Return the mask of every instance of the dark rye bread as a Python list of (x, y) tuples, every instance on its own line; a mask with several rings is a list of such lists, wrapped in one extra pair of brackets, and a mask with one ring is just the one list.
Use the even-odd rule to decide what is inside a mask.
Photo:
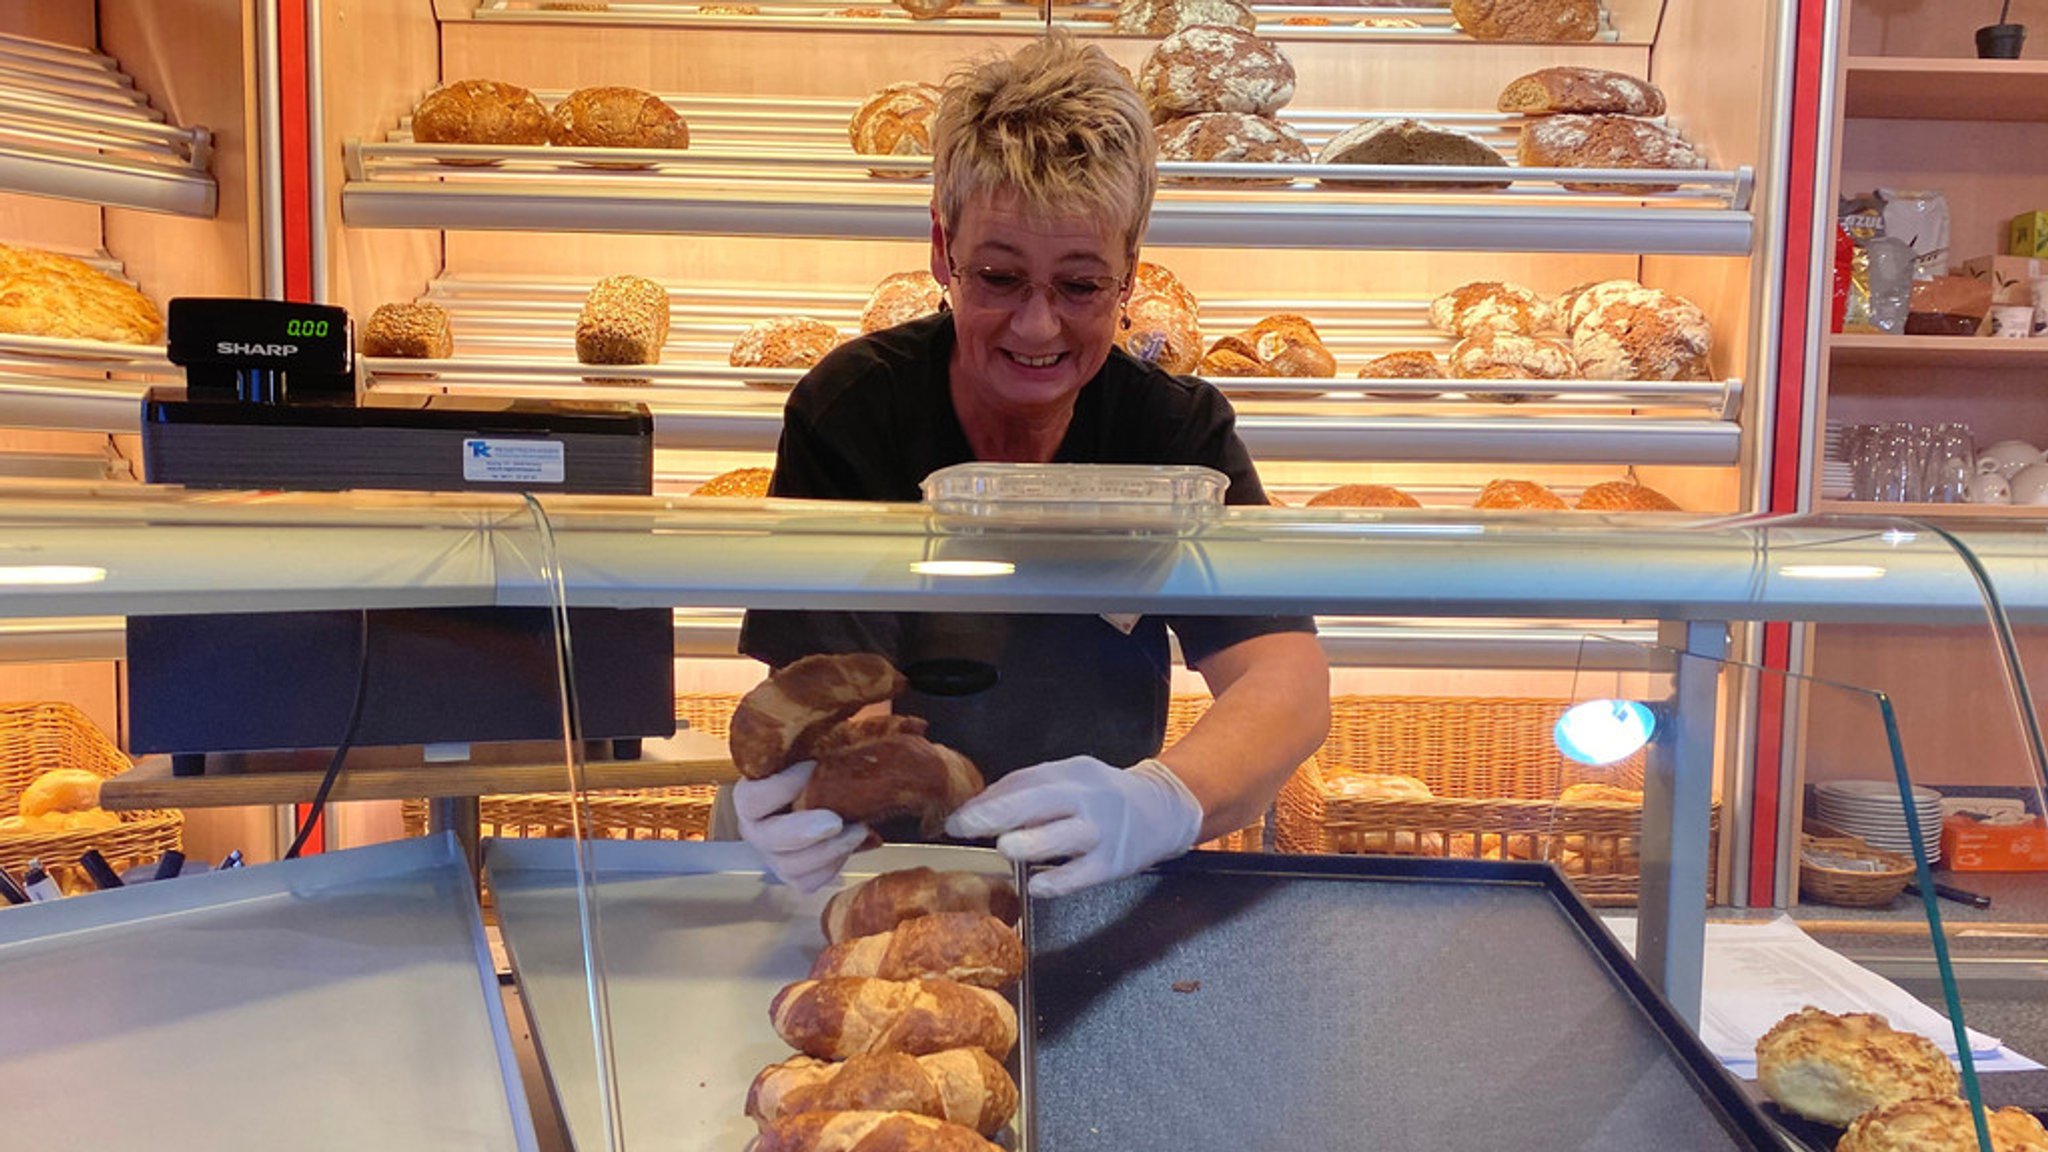
[[(427, 94), (414, 111), (411, 126), (413, 138), (418, 143), (445, 144), (543, 145), (548, 137), (548, 111), (531, 91), (514, 84), (485, 79), (470, 79), (446, 83)], [(489, 165), (496, 160), (450, 160), (444, 163), (466, 165)]]
[(1510, 82), (1500, 93), (1497, 106), (1501, 112), (1540, 115), (1608, 113), (1642, 117), (1661, 117), (1667, 108), (1664, 95), (1654, 84), (1623, 73), (1584, 67), (1549, 67), (1522, 76)]
[[(1365, 121), (1332, 137), (1317, 157), (1317, 163), (1478, 167), (1508, 167), (1506, 159), (1475, 137), (1410, 118)], [(1375, 189), (1434, 189), (1468, 191), (1505, 190), (1509, 182), (1457, 183), (1422, 181), (1369, 182), (1323, 177), (1320, 182), (1328, 187)]]

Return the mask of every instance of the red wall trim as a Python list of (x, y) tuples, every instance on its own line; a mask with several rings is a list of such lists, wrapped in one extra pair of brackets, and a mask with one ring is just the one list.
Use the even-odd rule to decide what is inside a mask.
[(306, 0), (278, 0), (278, 49), (280, 88), (280, 138), (284, 250), (285, 298), (297, 301), (313, 301), (311, 277), (311, 196), (318, 194), (311, 186), (311, 148), (309, 115), (308, 16)]

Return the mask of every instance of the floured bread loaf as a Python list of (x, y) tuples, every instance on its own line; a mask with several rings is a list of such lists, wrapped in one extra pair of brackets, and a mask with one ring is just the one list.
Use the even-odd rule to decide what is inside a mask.
[[(1974, 1123), (1968, 1103), (1958, 1099), (1915, 1099), (1868, 1111), (1851, 1123), (1834, 1152), (1979, 1152)], [(2029, 1112), (2011, 1106), (1985, 1111), (1993, 1152), (2048, 1152), (2048, 1130)]]
[(1552, 313), (1540, 296), (1532, 290), (1517, 284), (1488, 281), (1465, 284), (1434, 299), (1430, 306), (1430, 322), (1434, 327), (1457, 336), (1468, 337), (1485, 330), (1532, 336), (1550, 326)]
[(651, 280), (630, 275), (608, 277), (595, 284), (588, 294), (577, 322), (576, 343), (578, 361), (588, 364), (658, 364), (669, 330), (669, 298), (665, 287)]
[(1509, 509), (1568, 510), (1566, 502), (1545, 486), (1537, 482), (1515, 479), (1499, 479), (1488, 482), (1472, 506), (1476, 509)]
[(1256, 28), (1257, 20), (1250, 8), (1237, 0), (1120, 0), (1113, 24), (1119, 34), (1162, 38), (1193, 25), (1212, 25), (1234, 27), (1249, 32)]
[(361, 342), (361, 353), (367, 357), (446, 359), (453, 354), (452, 329), (448, 313), (438, 305), (428, 302), (388, 303), (377, 307), (364, 327)]
[(1612, 297), (1642, 290), (1644, 286), (1632, 279), (1613, 279), (1576, 285), (1557, 297), (1551, 304), (1552, 316), (1556, 325), (1567, 333), (1571, 333), (1591, 310)]
[(1292, 64), (1278, 47), (1240, 28), (1196, 24), (1167, 36), (1149, 53), (1137, 76), (1137, 86), (1157, 124), (1202, 112), (1234, 112), (1271, 117), (1293, 98), (1296, 77)]
[[(729, 365), (736, 367), (806, 368), (814, 366), (840, 342), (839, 332), (833, 326), (807, 316), (782, 316), (760, 321), (752, 325), (737, 338), (729, 354)], [(761, 382), (763, 386), (778, 387), (787, 385)]]
[(1589, 379), (1620, 380), (1709, 380), (1712, 328), (1704, 312), (1691, 302), (1657, 289), (1639, 288), (1633, 291), (1605, 293), (1572, 327), (1573, 354), (1581, 375)]
[(1605, 113), (1642, 117), (1661, 117), (1666, 109), (1664, 94), (1652, 83), (1626, 74), (1602, 69), (1566, 66), (1540, 69), (1511, 81), (1500, 93), (1497, 106), (1502, 112), (1538, 115)]
[[(1609, 115), (1562, 115), (1529, 121), (1520, 135), (1517, 158), (1522, 166), (1536, 168), (1689, 169), (1705, 168), (1705, 158), (1677, 133), (1649, 121)], [(1611, 191), (1638, 194), (1674, 190), (1676, 185), (1633, 185), (1571, 182), (1563, 186), (1574, 191)]]
[[(1323, 491), (1307, 500), (1306, 506), (1313, 507), (1421, 508), (1422, 504), (1413, 497), (1393, 486), (1376, 484), (1345, 484)], [(1411, 777), (1395, 776), (1392, 780), (1411, 780)], [(1429, 795), (1425, 786), (1422, 795)]]
[(163, 340), (163, 323), (154, 305), (137, 289), (74, 258), (31, 248), (0, 245), (0, 332), (63, 339), (96, 340), (127, 344), (153, 344)]
[(1165, 267), (1141, 261), (1134, 271), (1131, 294), (1124, 311), (1131, 325), (1119, 329), (1117, 343), (1134, 358), (1153, 363), (1172, 374), (1183, 375), (1196, 371), (1202, 357), (1202, 337), (1198, 320), (1198, 306), (1194, 295)]
[[(1332, 137), (1317, 156), (1317, 163), (1329, 164), (1508, 167), (1506, 159), (1478, 139), (1461, 132), (1440, 128), (1415, 119), (1396, 118), (1366, 121)], [(1501, 190), (1510, 183), (1452, 183), (1437, 181), (1368, 182), (1324, 177), (1321, 181), (1325, 186), (1376, 189), (1439, 189), (1461, 191)]]
[(1592, 40), (1599, 30), (1598, 0), (1452, 0), (1451, 10), (1460, 27), (1474, 39), (1552, 42), (1575, 42)]
[[(941, 91), (937, 86), (921, 82), (900, 82), (887, 86), (871, 95), (854, 114), (849, 123), (849, 138), (854, 150), (861, 155), (895, 156), (929, 156), (931, 152), (930, 122), (937, 109)], [(870, 175), (886, 178), (916, 178), (924, 174), (916, 171), (895, 171), (871, 169)]]
[(1918, 1034), (1894, 1030), (1882, 1016), (1864, 1013), (1837, 1015), (1810, 1006), (1779, 1021), (1756, 1042), (1759, 1087), (1778, 1105), (1810, 1119), (1843, 1127), (1868, 1111), (1909, 1100), (1954, 1098), (1961, 1087), (1956, 1070), (1934, 1042)]
[(963, 1048), (916, 1057), (903, 1053), (863, 1054), (836, 1064), (801, 1055), (763, 1069), (749, 1089), (746, 1111), (762, 1124), (807, 1113), (905, 1111), (941, 1119), (992, 1136), (1011, 1122), (1018, 1104), (1019, 1090), (1003, 1065), (979, 1048)]
[[(1627, 481), (1609, 481), (1590, 486), (1583, 491), (1577, 504), (1578, 510), (1599, 511), (1680, 511), (1680, 506), (1661, 493), (1647, 486)], [(1601, 787), (1597, 785), (1579, 785), (1573, 787)]]
[[(485, 79), (468, 79), (441, 85), (427, 94), (414, 111), (411, 128), (413, 139), (419, 143), (542, 145), (548, 140), (548, 111), (531, 91), (514, 84)], [(448, 160), (444, 163), (464, 165), (496, 164), (494, 160)]]
[(937, 312), (944, 294), (942, 288), (929, 271), (923, 269), (889, 275), (876, 286), (861, 313), (860, 332), (866, 334), (895, 326)]
[[(568, 147), (663, 149), (687, 149), (690, 135), (684, 119), (657, 96), (639, 89), (617, 86), (580, 88), (567, 95), (549, 115), (548, 143)], [(651, 167), (650, 162), (603, 162), (593, 165), (601, 168), (630, 169)]]
[[(1158, 128), (1160, 160), (1181, 161), (1249, 163), (1305, 163), (1311, 158), (1307, 145), (1292, 127), (1276, 119), (1233, 112), (1214, 112), (1193, 115), (1170, 121)], [(1290, 177), (1280, 176), (1271, 179), (1171, 176), (1163, 182), (1186, 186), (1227, 187), (1275, 186), (1289, 183)]]
[[(1480, 329), (1456, 345), (1449, 356), (1450, 374), (1453, 379), (1494, 379), (1521, 380), (1569, 379), (1577, 374), (1570, 346), (1556, 340), (1488, 329)], [(1502, 403), (1513, 403), (1550, 398), (1554, 393), (1479, 393), (1476, 398)]]

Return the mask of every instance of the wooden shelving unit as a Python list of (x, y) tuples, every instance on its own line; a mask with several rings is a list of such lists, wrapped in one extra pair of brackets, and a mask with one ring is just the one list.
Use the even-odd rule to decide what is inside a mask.
[(1831, 365), (1885, 368), (2048, 368), (2048, 339), (2026, 340), (1963, 337), (1833, 334), (1827, 341)]
[(1995, 121), (2048, 121), (2048, 61), (1851, 55), (1846, 64), (1844, 107), (1847, 118)]
[(1816, 500), (1814, 508), (1815, 513), (1934, 520), (2009, 521), (2048, 521), (2048, 506), (2031, 506), (1913, 503), (1894, 503), (1829, 499)]

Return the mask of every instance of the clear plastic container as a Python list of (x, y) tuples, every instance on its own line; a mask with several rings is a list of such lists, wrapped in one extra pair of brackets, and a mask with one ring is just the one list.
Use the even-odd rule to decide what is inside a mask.
[(1040, 528), (1065, 531), (1182, 532), (1221, 511), (1229, 477), (1213, 469), (1192, 465), (1042, 464), (977, 462), (948, 467), (931, 473), (921, 484), (925, 502), (946, 522), (1005, 528)]

